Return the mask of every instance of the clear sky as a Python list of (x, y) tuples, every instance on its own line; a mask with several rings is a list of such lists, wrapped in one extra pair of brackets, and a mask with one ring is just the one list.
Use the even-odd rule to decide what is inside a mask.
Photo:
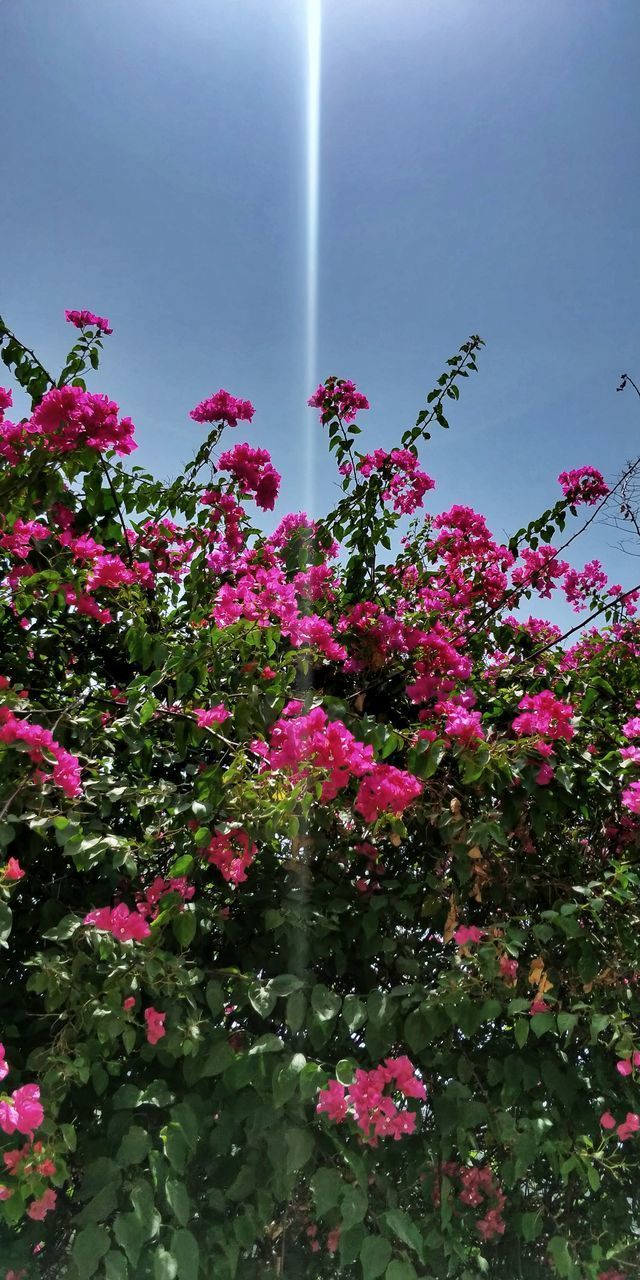
[[(622, 369), (639, 378), (640, 2), (631, 0), (323, 0), (317, 374), (352, 376), (371, 399), (365, 444), (389, 447), (412, 421), (448, 356), (474, 330), (487, 341), (479, 375), (466, 384), (449, 432), (436, 434), (422, 461), (438, 482), (430, 510), (463, 501), (486, 513), (496, 535), (510, 532), (559, 496), (555, 478), (563, 468), (593, 463), (610, 475), (640, 449), (640, 401), (614, 392)], [(166, 477), (176, 472), (202, 437), (187, 410), (222, 385), (258, 408), (252, 428), (233, 437), (268, 446), (285, 479), (279, 512), (304, 506), (305, 451), (314, 425), (305, 402), (306, 0), (0, 0), (0, 90), (3, 125), (3, 197), (0, 208), (0, 313), (54, 367), (67, 349), (64, 307), (90, 308), (111, 318), (115, 330), (95, 389), (107, 391), (137, 423), (138, 461)], [(616, 533), (601, 528), (576, 559), (601, 551), (606, 565), (629, 587), (640, 579), (640, 563), (615, 553)], [(318, 454), (316, 510), (332, 499), (332, 472)]]

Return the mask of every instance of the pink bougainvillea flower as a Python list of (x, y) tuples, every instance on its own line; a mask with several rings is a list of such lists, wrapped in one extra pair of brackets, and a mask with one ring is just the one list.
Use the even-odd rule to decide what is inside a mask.
[(196, 718), (196, 723), (198, 727), (205, 728), (209, 728), (222, 723), (229, 718), (230, 712), (225, 708), (223, 704), (218, 704), (210, 708), (194, 708), (192, 713)]
[(38, 1085), (28, 1084), (18, 1089), (6, 1100), (0, 1100), (0, 1128), (9, 1135), (17, 1131), (24, 1134), (31, 1134), (33, 1130), (41, 1125), (44, 1119), (44, 1112), (40, 1102), (40, 1091)]
[(103, 317), (94, 314), (87, 310), (65, 310), (65, 317), (67, 322), (73, 324), (76, 328), (83, 329), (89, 327), (95, 328), (107, 335), (112, 334), (113, 331), (109, 321)]
[(596, 469), (590, 466), (583, 467), (559, 473), (558, 481), (562, 488), (565, 497), (573, 505), (583, 504), (593, 505), (609, 494), (609, 489), (601, 473)]
[(455, 931), (453, 935), (453, 939), (457, 945), (461, 947), (473, 943), (478, 943), (485, 935), (485, 931), (476, 926), (469, 926), (461, 925)]
[(324, 384), (320, 384), (308, 401), (308, 406), (321, 409), (321, 415), (332, 409), (346, 422), (352, 421), (359, 410), (367, 410), (370, 406), (367, 398), (363, 393), (358, 392), (353, 381), (331, 377), (326, 380)]
[(616, 1126), (616, 1122), (614, 1117), (610, 1112), (606, 1111), (600, 1116), (600, 1124), (603, 1129), (608, 1130), (613, 1130)]
[(112, 909), (107, 907), (97, 909), (87, 914), (82, 922), (99, 930), (109, 932), (118, 940), (122, 942), (133, 941), (141, 941), (150, 936), (151, 931), (147, 922), (139, 912), (129, 910), (123, 902)]
[(166, 1012), (160, 1012), (151, 1006), (144, 1010), (144, 1016), (146, 1024), (146, 1038), (151, 1045), (155, 1045), (166, 1033), (164, 1026), (166, 1016)]
[(132, 1010), (135, 1006), (136, 1002), (135, 997), (129, 996), (124, 999), (123, 1004), (123, 1010), (128, 1012)]
[(222, 389), (215, 394), (199, 403), (190, 413), (192, 420), (202, 423), (224, 422), (228, 425), (233, 427), (237, 425), (238, 420), (251, 421), (255, 411), (253, 405), (247, 400), (239, 399)]
[(21, 867), (17, 859), (13, 857), (10, 857), (1, 873), (2, 877), (5, 881), (18, 881), (24, 877), (26, 873)]
[(55, 1209), (57, 1197), (56, 1192), (49, 1188), (44, 1192), (42, 1196), (34, 1200), (31, 1205), (27, 1208), (27, 1215), (32, 1219), (38, 1221), (42, 1221), (48, 1213)]
[(4, 1045), (0, 1042), (0, 1080), (5, 1079), (8, 1074), (10, 1069), (5, 1057), (6, 1052)]
[(620, 1075), (625, 1076), (631, 1075), (633, 1068), (631, 1058), (627, 1059), (623, 1059), (616, 1062), (616, 1069)]

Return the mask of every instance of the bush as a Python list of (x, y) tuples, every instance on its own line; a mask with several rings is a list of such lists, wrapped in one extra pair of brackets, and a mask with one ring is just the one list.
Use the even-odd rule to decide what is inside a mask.
[[(0, 321), (1, 356), (33, 403), (29, 418), (0, 424), (2, 691), (1, 695), (0, 934), (6, 955), (2, 991), (0, 1128), (4, 1135), (0, 1252), (7, 1276), (171, 1280), (268, 1276), (423, 1277), (617, 1277), (638, 1262), (638, 993), (639, 629), (634, 617), (637, 594), (610, 587), (596, 561), (577, 571), (561, 558), (567, 517), (593, 519), (609, 490), (591, 467), (561, 473), (559, 501), (504, 546), (493, 540), (482, 516), (466, 507), (417, 519), (432, 484), (416, 452), (476, 364), (480, 338), (463, 344), (396, 450), (358, 453), (356, 415), (369, 407), (352, 383), (331, 377), (312, 397), (339, 470), (340, 500), (323, 521), (288, 514), (269, 537), (251, 522), (250, 507), (273, 508), (280, 481), (267, 452), (241, 443), (216, 454), (222, 432), (252, 418), (253, 406), (221, 390), (191, 412), (205, 441), (182, 477), (168, 485), (118, 460), (134, 450), (133, 426), (107, 398), (86, 390), (85, 371), (97, 368), (108, 321), (72, 311), (80, 336), (57, 383)], [(556, 591), (598, 623), (568, 647), (558, 628), (514, 609)], [(415, 517), (402, 542), (391, 540), (402, 517)]]

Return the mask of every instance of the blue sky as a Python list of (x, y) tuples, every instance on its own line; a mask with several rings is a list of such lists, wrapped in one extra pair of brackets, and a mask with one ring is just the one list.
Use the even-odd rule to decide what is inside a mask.
[[(475, 330), (487, 341), (479, 375), (467, 383), (448, 432), (435, 435), (422, 460), (438, 484), (430, 509), (463, 501), (485, 512), (496, 534), (507, 533), (556, 499), (558, 471), (591, 462), (612, 476), (639, 445), (640, 402), (614, 391), (622, 369), (640, 376), (638, 223), (640, 92), (636, 84), (640, 4), (629, 0), (323, 0), (317, 374), (352, 376), (372, 401), (363, 439), (368, 447), (391, 446), (415, 416), (447, 357)], [(68, 336), (64, 307), (90, 308), (110, 317), (115, 329), (95, 390), (106, 390), (137, 423), (138, 461), (166, 477), (175, 473), (201, 439), (188, 408), (222, 385), (258, 407), (252, 428), (234, 435), (268, 447), (285, 478), (279, 511), (304, 504), (305, 455), (314, 420), (305, 407), (305, 180), (306, 61), (304, 0), (0, 0), (4, 197), (0, 211), (1, 314), (53, 367), (60, 363)], [(596, 554), (628, 586), (640, 579), (638, 562), (616, 553), (614, 532), (600, 528), (575, 559)], [(319, 452), (315, 501), (318, 512), (332, 499), (332, 471)]]

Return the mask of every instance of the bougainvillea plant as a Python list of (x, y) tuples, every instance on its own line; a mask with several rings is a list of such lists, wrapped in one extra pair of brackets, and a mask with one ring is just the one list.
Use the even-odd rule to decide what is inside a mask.
[[(251, 512), (273, 509), (281, 480), (266, 450), (236, 440), (255, 408), (221, 388), (191, 411), (195, 460), (173, 484), (160, 483), (131, 463), (135, 427), (112, 400), (86, 386), (112, 325), (89, 311), (66, 313), (80, 334), (57, 381), (0, 321), (0, 352), (28, 414), (14, 422), (11, 390), (0, 390), (0, 942), (0, 1278), (193, 1280), (292, 1277), (620, 1280), (640, 1276), (640, 633), (637, 590), (609, 583), (598, 561), (569, 563), (564, 550), (612, 497), (602, 476), (582, 458), (568, 458), (552, 507), (503, 545), (467, 505), (440, 512), (418, 450), (476, 365), (481, 339), (465, 342), (394, 449), (357, 447), (368, 399), (349, 380), (331, 377), (310, 397), (337, 467), (341, 498), (324, 520), (286, 513), (268, 537)], [(573, 636), (528, 612), (556, 592), (577, 611)]]

